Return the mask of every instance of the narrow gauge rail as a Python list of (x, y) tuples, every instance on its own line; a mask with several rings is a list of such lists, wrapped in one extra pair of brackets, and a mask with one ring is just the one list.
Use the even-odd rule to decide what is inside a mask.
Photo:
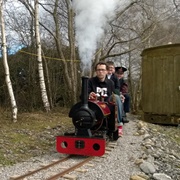
[[(25, 174), (21, 175), (17, 177), (12, 177), (9, 179), (17, 180), (21, 180), (28, 177), (29, 176), (33, 175), (43, 170), (45, 170), (56, 165), (69, 160), (74, 155), (70, 155), (64, 158), (54, 162), (42, 167), (32, 171), (28, 172)], [(94, 158), (96, 157), (91, 156), (84, 159), (84, 160), (68, 168), (63, 171), (56, 174), (46, 179), (47, 180), (54, 180), (60, 177), (61, 177), (66, 174), (73, 171), (74, 170), (80, 167), (86, 163), (90, 161)]]
[[(45, 180), (57, 180), (59, 178), (64, 176), (64, 175), (69, 173), (78, 168), (82, 166), (88, 162), (95, 158), (95, 156), (90, 156), (88, 157), (84, 160), (67, 169), (62, 172), (58, 173), (53, 176), (52, 176)], [(117, 145), (117, 143), (112, 143), (112, 142), (110, 143), (108, 139), (106, 142), (107, 148), (106, 146), (106, 151), (111, 151), (113, 147), (114, 149), (115, 145)]]
[(62, 172), (58, 173), (53, 176), (52, 176), (45, 180), (55, 180), (60, 177), (61, 177), (66, 174), (73, 171), (74, 170), (80, 167), (86, 163), (90, 161), (95, 157), (91, 156), (87, 158), (81, 162), (76, 164), (73, 166), (67, 169)]
[(30, 171), (25, 174), (21, 175), (17, 177), (11, 177), (11, 179), (16, 180), (20, 180), (24, 178), (32, 175), (42, 170), (44, 170), (54, 166), (55, 165), (66, 161), (72, 157), (72, 155), (68, 155), (70, 156), (67, 156), (57, 161), (51, 163), (47, 165), (40, 168), (36, 169), (32, 171)]
[[(42, 167), (26, 173), (17, 177), (18, 176), (14, 177), (16, 176), (12, 177), (10, 177), (10, 179), (17, 180), (23, 180), (23, 179), (33, 175), (41, 171), (45, 170), (61, 163), (65, 162), (69, 160), (74, 156), (72, 155), (68, 155), (70, 156), (67, 156), (61, 159), (51, 163)], [(53, 175), (52, 176), (47, 178), (46, 180), (54, 180), (64, 176), (64, 175), (69, 173), (70, 172), (71, 172), (76, 169), (82, 166), (88, 162), (95, 158), (95, 156), (90, 156), (86, 158), (83, 161), (79, 162), (72, 166), (68, 168), (63, 171)], [(118, 143), (115, 143), (111, 142), (111, 143), (107, 141), (107, 145), (106, 150), (107, 152), (112, 150), (117, 144)]]

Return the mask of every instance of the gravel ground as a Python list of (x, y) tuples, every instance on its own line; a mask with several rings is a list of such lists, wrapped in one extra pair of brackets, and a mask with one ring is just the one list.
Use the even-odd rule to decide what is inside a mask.
[(139, 120), (134, 119), (134, 117), (130, 116), (127, 118), (131, 121), (130, 122), (125, 124), (123, 128), (123, 136), (117, 140), (117, 146), (110, 153), (106, 158), (102, 159), (102, 162), (96, 165), (90, 170), (85, 174), (81, 175), (79, 179), (84, 180), (100, 180), (104, 179), (113, 180), (127, 180), (134, 174), (136, 174), (141, 173), (140, 169), (134, 164), (134, 160), (138, 158), (139, 157), (141, 152), (140, 149), (141, 149), (140, 145), (142, 141), (143, 137), (141, 136), (134, 136), (137, 131), (137, 121)]
[[(147, 128), (146, 123), (139, 121), (137, 116), (131, 115), (127, 115), (130, 122), (125, 124), (123, 128), (123, 136), (117, 140), (117, 146), (110, 152), (111, 153), (103, 158), (102, 157), (100, 162), (92, 161), (93, 167), (83, 167), (87, 169), (86, 173), (81, 173), (73, 172), (78, 178), (76, 179), (85, 180), (100, 180), (104, 179), (113, 180), (143, 180), (147, 179), (164, 180), (180, 180), (180, 165), (179, 148), (178, 144), (177, 147), (173, 145), (173, 151), (171, 141), (167, 141), (164, 136), (159, 133), (153, 128)], [(12, 176), (22, 174), (30, 169), (34, 169), (42, 164), (48, 163), (54, 159), (59, 159), (65, 155), (54, 153), (53, 154), (29, 159), (27, 162), (19, 163), (13, 166), (5, 167), (0, 167), (0, 174), (1, 180), (8, 180)], [(44, 179), (40, 177), (34, 180)]]

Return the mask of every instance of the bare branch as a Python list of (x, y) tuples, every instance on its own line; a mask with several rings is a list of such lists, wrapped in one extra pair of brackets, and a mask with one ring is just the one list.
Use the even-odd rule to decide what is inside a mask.
[(176, 0), (173, 0), (173, 3), (176, 9), (178, 9), (179, 5), (177, 4)]

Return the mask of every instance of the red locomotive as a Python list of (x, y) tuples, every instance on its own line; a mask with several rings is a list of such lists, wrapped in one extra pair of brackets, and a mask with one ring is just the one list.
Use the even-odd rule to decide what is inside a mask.
[(117, 122), (116, 111), (116, 107), (114, 103), (110, 103), (104, 102), (102, 97), (97, 100), (88, 100), (88, 77), (82, 77), (82, 93), (81, 101), (73, 106), (70, 111), (68, 116), (72, 118), (73, 124), (75, 128), (75, 132), (71, 133), (65, 133), (64, 136), (56, 136), (56, 148), (59, 153), (71, 154), (75, 154), (89, 156), (102, 156), (105, 152), (106, 140), (117, 140), (118, 138)]

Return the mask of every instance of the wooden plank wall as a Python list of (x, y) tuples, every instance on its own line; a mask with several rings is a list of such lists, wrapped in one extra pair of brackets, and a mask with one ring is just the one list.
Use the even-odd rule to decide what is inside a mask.
[(174, 88), (175, 86), (174, 91), (174, 111), (175, 113), (180, 115), (180, 55), (178, 55), (174, 57), (174, 74), (175, 72), (174, 81)]
[(153, 95), (152, 93), (153, 100), (149, 103), (151, 103), (151, 109), (148, 109), (151, 111), (155, 113), (157, 113), (162, 112), (163, 108), (162, 106), (163, 98), (163, 97), (160, 92), (164, 91), (163, 90), (163, 84), (164, 84), (162, 71), (163, 71), (162, 59), (163, 61), (162, 57), (158, 56), (160, 57), (154, 57), (152, 60), (153, 64), (152, 68), (153, 74), (151, 81), (152, 81), (152, 85)]
[(166, 45), (168, 46), (163, 46), (155, 48), (146, 49), (142, 54), (142, 99), (143, 111), (146, 112), (156, 114), (166, 114), (164, 115), (180, 114), (180, 91), (178, 87), (180, 86), (180, 45)]

